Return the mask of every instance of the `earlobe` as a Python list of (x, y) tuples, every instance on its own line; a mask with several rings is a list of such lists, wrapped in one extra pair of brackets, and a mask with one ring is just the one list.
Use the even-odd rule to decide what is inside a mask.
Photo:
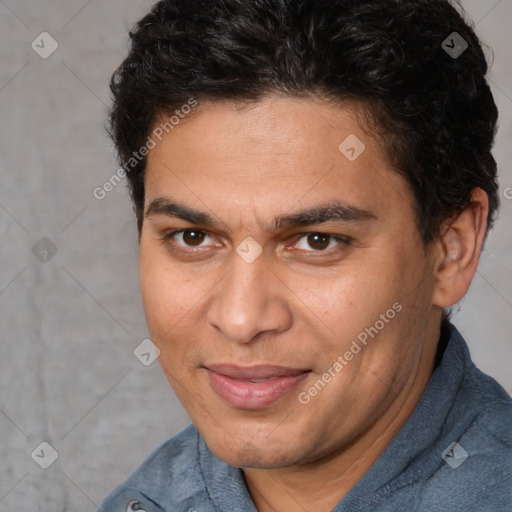
[(487, 228), (488, 204), (487, 194), (481, 188), (476, 188), (472, 194), (472, 200), (458, 216), (450, 221), (445, 227), (438, 241), (438, 250), (436, 280), (433, 296), (433, 305), (443, 308), (452, 306), (461, 300), (468, 290), (477, 268)]

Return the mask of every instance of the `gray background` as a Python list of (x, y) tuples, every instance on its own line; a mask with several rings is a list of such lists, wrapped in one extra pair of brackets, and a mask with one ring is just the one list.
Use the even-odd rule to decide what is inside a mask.
[[(0, 3), (0, 263), (0, 315), (1, 335), (0, 378), (0, 512), (59, 511), (92, 512), (103, 496), (122, 481), (156, 446), (188, 424), (188, 418), (168, 386), (156, 362), (147, 368), (134, 357), (133, 351), (147, 335), (138, 288), (136, 228), (124, 182), (100, 202), (93, 197), (93, 189), (103, 184), (117, 169), (112, 147), (103, 130), (109, 98), (108, 79), (127, 51), (127, 29), (151, 6), (152, 0), (6, 0)], [(495, 155), (499, 163), (502, 206), (500, 219), (490, 237), (477, 276), (454, 321), (470, 344), (476, 363), (512, 392), (510, 331), (512, 326), (512, 198), (512, 173), (508, 164), (512, 161), (512, 61), (510, 57), (512, 0), (473, 0), (462, 2), (477, 24), (477, 32), (494, 51), (491, 82), (502, 117)], [(30, 46), (44, 30), (50, 33), (60, 47), (47, 60), (40, 57)], [(60, 454), (56, 462), (44, 471), (30, 455), (45, 440)], [(49, 449), (37, 450), (34, 459), (44, 462), (50, 455)], [(34, 255), (33, 248), (45, 236), (58, 250), (53, 256), (49, 242), (40, 242)]]

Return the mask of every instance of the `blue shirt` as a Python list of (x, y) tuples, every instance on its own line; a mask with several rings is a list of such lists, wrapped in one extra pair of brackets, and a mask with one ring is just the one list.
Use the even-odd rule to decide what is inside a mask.
[[(512, 399), (497, 382), (477, 369), (471, 360), (467, 344), (454, 326), (446, 325), (443, 350), (438, 351), (439, 360), (424, 395), (412, 415), (379, 458), (331, 512), (512, 512)], [(133, 511), (160, 512), (256, 512), (241, 471), (224, 463), (212, 454), (193, 425), (160, 446), (127, 480), (102, 502), (97, 512), (129, 512)]]

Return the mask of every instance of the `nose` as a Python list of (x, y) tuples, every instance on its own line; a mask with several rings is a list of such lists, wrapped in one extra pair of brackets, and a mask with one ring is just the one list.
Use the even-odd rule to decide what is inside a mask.
[(265, 334), (272, 333), (276, 334), (288, 330), (292, 323), (292, 316), (286, 296), (288, 290), (284, 283), (267, 266), (263, 255), (253, 262), (248, 263), (235, 254), (231, 269), (216, 287), (207, 313), (208, 323), (223, 334), (226, 339), (238, 343), (249, 343), (261, 338)]

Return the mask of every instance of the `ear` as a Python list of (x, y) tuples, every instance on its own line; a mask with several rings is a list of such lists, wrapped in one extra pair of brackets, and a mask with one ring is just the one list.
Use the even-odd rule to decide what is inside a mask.
[(468, 290), (477, 268), (487, 228), (487, 220), (489, 208), (487, 195), (481, 188), (474, 188), (471, 201), (459, 215), (444, 226), (440, 237), (437, 242), (435, 268), (435, 285), (433, 293), (433, 305), (443, 308), (452, 306), (461, 300)]

